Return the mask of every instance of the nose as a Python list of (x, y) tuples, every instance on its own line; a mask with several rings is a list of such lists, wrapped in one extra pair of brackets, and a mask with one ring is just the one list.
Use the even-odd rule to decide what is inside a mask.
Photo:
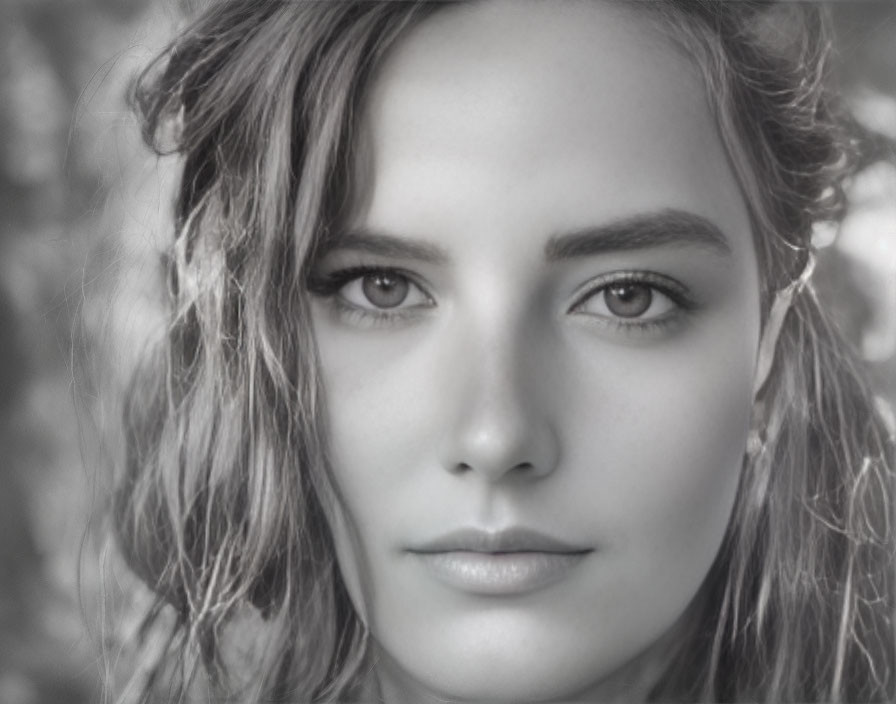
[(462, 343), (454, 348), (445, 391), (452, 404), (453, 423), (444, 450), (443, 465), (456, 475), (475, 474), (493, 483), (500, 480), (531, 481), (541, 479), (553, 473), (559, 463), (560, 445), (551, 413), (554, 391), (551, 381), (550, 362), (541, 351), (545, 337), (524, 325), (488, 324), (457, 338)]

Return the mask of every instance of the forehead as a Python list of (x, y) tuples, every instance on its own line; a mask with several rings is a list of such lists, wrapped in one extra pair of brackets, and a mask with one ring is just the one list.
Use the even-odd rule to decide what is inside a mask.
[(480, 222), (490, 202), (497, 217), (506, 218), (509, 211), (525, 214), (528, 225), (546, 231), (592, 225), (595, 219), (617, 218), (664, 207), (685, 208), (717, 222), (736, 223), (735, 229), (749, 229), (742, 199), (716, 128), (704, 88), (694, 65), (654, 24), (656, 20), (627, 5), (594, 0), (490, 0), (444, 7), (407, 34), (382, 66), (371, 87), (361, 128), (364, 157), (359, 178), (364, 192), (356, 214), (366, 224), (385, 227), (395, 224), (394, 203), (402, 201), (402, 219), (420, 235), (414, 216), (426, 219), (436, 194), (440, 210), (475, 214)]

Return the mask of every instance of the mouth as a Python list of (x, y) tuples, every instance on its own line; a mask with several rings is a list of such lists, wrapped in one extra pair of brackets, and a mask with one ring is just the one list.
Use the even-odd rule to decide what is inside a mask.
[(539, 532), (518, 528), (493, 532), (469, 528), (452, 532), (407, 550), (420, 561), (433, 577), (447, 586), (472, 594), (491, 596), (515, 595), (531, 592), (562, 581), (594, 548), (570, 544)]

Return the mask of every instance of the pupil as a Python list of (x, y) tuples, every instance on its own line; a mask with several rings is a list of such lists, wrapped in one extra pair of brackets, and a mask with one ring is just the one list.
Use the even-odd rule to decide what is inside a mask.
[(622, 317), (638, 317), (648, 310), (652, 301), (651, 289), (647, 286), (640, 284), (625, 283), (611, 286), (605, 291), (605, 302), (609, 310), (615, 315)]
[(403, 277), (385, 273), (378, 273), (365, 276), (362, 283), (363, 294), (375, 306), (381, 308), (392, 308), (402, 303), (407, 296), (409, 287), (407, 280)]

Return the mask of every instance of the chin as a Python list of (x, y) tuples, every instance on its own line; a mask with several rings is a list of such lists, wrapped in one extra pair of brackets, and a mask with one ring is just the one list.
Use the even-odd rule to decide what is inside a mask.
[(581, 701), (583, 696), (619, 665), (614, 662), (603, 662), (592, 653), (590, 658), (583, 658), (584, 651), (566, 652), (544, 639), (506, 639), (497, 634), (482, 633), (479, 642), (473, 641), (446, 648), (446, 643), (434, 644), (435, 648), (417, 647), (403, 669), (412, 675), (409, 679), (418, 683), (423, 690), (449, 702), (504, 702), (516, 704)]
[(497, 666), (487, 663), (480, 663), (474, 668), (458, 668), (446, 671), (432, 673), (433, 681), (426, 683), (429, 690), (452, 702), (502, 702), (518, 704), (579, 701), (583, 692), (593, 684), (594, 673), (590, 669), (587, 675), (571, 672), (562, 664), (543, 658), (536, 668), (529, 663), (502, 663)]

